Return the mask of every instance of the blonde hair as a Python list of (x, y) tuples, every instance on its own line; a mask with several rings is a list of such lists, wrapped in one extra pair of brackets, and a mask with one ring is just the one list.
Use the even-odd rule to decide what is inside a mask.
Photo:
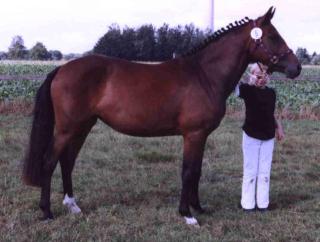
[(250, 85), (255, 85), (258, 78), (259, 77), (265, 78), (267, 81), (268, 83), (269, 79), (269, 75), (267, 73), (267, 66), (261, 64), (255, 63), (249, 66), (248, 78), (246, 78), (245, 82)]

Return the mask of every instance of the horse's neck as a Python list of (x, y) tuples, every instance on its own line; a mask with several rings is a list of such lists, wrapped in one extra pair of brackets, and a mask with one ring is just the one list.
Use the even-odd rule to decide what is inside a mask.
[(248, 44), (248, 37), (239, 34), (229, 33), (217, 41), (213, 42), (206, 47), (199, 55), (199, 62), (202, 69), (205, 73), (208, 82), (210, 82), (211, 86), (215, 88), (216, 94), (221, 95), (220, 97), (226, 99), (232, 92), (239, 81), (246, 68), (248, 64), (248, 56), (247, 52)]

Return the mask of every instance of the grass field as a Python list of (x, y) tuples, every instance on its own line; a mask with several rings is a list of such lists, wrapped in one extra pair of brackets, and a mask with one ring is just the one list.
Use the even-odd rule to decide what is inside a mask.
[(0, 241), (179, 241), (320, 241), (320, 130), (319, 121), (303, 120), (283, 120), (287, 135), (285, 141), (277, 144), (274, 156), (271, 184), (271, 201), (277, 205), (277, 209), (263, 214), (259, 213), (245, 214), (237, 208), (240, 197), (242, 162), (240, 146), (241, 142), (241, 119), (226, 117), (219, 128), (209, 137), (204, 158), (203, 171), (200, 183), (200, 198), (208, 213), (197, 216), (202, 227), (196, 228), (187, 226), (179, 216), (177, 210), (181, 186), (180, 177), (181, 167), (182, 141), (180, 137), (152, 138), (148, 139), (128, 137), (115, 132), (99, 122), (93, 129), (77, 161), (73, 176), (75, 195), (83, 212), (81, 215), (70, 215), (62, 206), (62, 189), (60, 169), (56, 170), (53, 181), (52, 198), (52, 208), (56, 219), (50, 222), (41, 222), (37, 219), (41, 214), (38, 208), (39, 190), (34, 188), (24, 186), (20, 180), (20, 164), (27, 142), (31, 116), (16, 114), (0, 115)]

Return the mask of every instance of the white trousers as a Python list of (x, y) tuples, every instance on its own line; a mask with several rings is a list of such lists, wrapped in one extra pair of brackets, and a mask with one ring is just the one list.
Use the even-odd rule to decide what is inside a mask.
[(269, 204), (269, 198), (270, 176), (272, 160), (273, 151), (274, 147), (274, 138), (266, 141), (253, 138), (249, 136), (244, 132), (243, 133), (242, 147), (243, 151), (243, 176), (242, 187), (241, 204), (244, 209), (253, 209), (257, 205), (258, 208), (267, 208)]

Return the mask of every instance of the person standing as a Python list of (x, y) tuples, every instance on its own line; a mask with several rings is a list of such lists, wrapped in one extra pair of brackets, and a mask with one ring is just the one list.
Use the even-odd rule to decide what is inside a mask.
[(245, 83), (240, 83), (237, 88), (236, 92), (240, 98), (244, 100), (246, 110), (245, 113), (245, 119), (243, 127), (242, 147), (243, 155), (243, 174), (241, 200), (241, 206), (244, 211), (254, 211), (256, 208), (260, 211), (267, 211), (269, 207), (269, 200), (270, 178), (272, 160), (274, 145), (274, 141), (275, 135), (279, 141), (285, 137), (281, 123), (274, 117), (276, 98), (276, 94), (273, 88), (268, 87), (269, 75), (267, 74), (266, 67), (259, 63), (255, 63), (250, 67), (249, 80)]

